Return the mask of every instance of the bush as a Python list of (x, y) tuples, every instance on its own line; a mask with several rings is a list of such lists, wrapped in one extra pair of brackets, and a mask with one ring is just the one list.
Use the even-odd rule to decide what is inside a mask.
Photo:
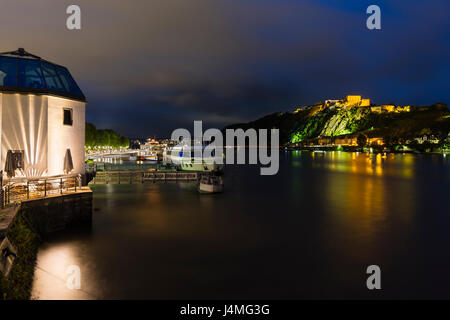
[(19, 212), (8, 231), (7, 237), (16, 248), (18, 252), (18, 256), (14, 262), (13, 266), (7, 279), (0, 273), (0, 300), (25, 300), (30, 298), (36, 260), (39, 243), (39, 236), (31, 229), (26, 221)]

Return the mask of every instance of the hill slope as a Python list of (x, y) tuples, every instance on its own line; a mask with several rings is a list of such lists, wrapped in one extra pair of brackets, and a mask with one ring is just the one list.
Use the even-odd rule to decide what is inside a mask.
[(370, 132), (384, 138), (386, 142), (426, 135), (433, 135), (440, 139), (446, 139), (450, 130), (450, 112), (444, 104), (437, 104), (425, 107), (362, 106), (356, 106), (340, 101), (329, 105), (321, 103), (312, 106), (302, 107), (291, 113), (275, 113), (244, 124), (236, 124), (228, 126), (224, 129), (248, 128), (263, 129), (279, 128), (280, 132), (280, 144), (295, 143), (321, 137), (330, 137)]

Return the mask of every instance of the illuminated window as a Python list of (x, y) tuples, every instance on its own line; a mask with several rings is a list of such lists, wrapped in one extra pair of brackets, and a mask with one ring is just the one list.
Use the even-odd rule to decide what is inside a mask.
[(73, 110), (71, 109), (65, 109), (63, 110), (64, 114), (63, 119), (63, 123), (64, 125), (68, 125), (72, 126), (73, 122)]

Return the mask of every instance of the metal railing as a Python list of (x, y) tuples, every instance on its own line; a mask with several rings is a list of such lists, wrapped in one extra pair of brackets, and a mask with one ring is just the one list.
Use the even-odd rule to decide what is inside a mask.
[(52, 176), (32, 179), (22, 178), (13, 178), (8, 180), (4, 180), (3, 179), (0, 194), (1, 209), (7, 205), (28, 200), (42, 198), (53, 195), (59, 195), (69, 193), (77, 192), (77, 190), (81, 188), (81, 174), (74, 174), (72, 175), (66, 175)]
[(176, 166), (169, 163), (142, 163), (144, 164), (128, 163), (116, 164), (97, 162), (99, 163), (86, 163), (86, 172), (92, 173), (90, 172), (109, 171), (116, 171), (120, 170), (124, 171), (143, 170), (153, 170), (158, 171), (162, 170), (167, 171), (176, 171)]
[(90, 183), (91, 184), (129, 184), (149, 182), (159, 182), (182, 181), (193, 181), (198, 180), (200, 176), (210, 174), (209, 172), (197, 172), (175, 171), (160, 172), (156, 171), (99, 171)]

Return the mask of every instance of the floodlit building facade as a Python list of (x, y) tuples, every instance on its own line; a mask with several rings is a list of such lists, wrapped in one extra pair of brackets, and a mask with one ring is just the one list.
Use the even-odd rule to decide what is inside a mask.
[(35, 178), (45, 176), (52, 176), (71, 173), (85, 174), (85, 114), (86, 98), (71, 75), (67, 68), (47, 61), (29, 53), (22, 49), (16, 51), (0, 54), (0, 138), (1, 146), (0, 150), (1, 168), (4, 178), (19, 177)]
[(370, 106), (370, 99), (364, 98), (364, 99), (359, 95), (347, 95), (345, 99), (345, 103), (346, 102), (349, 104), (358, 106), (362, 107), (366, 106)]

